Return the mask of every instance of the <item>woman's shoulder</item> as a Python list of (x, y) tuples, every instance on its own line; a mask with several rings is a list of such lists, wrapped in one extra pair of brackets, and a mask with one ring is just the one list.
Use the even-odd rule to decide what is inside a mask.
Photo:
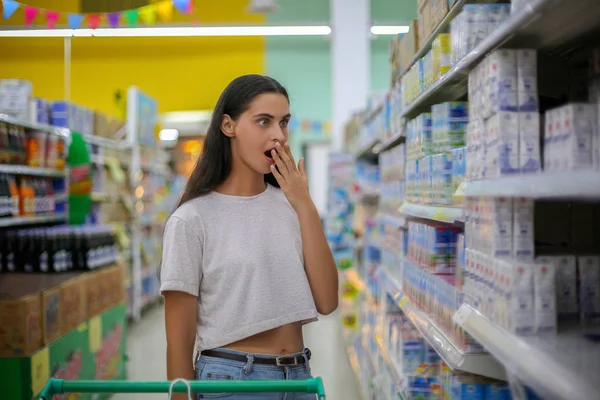
[(203, 215), (208, 211), (210, 211), (210, 202), (207, 196), (202, 196), (197, 198), (190, 200), (179, 206), (171, 215), (170, 219), (175, 220), (179, 220), (187, 223), (193, 226), (202, 223)]

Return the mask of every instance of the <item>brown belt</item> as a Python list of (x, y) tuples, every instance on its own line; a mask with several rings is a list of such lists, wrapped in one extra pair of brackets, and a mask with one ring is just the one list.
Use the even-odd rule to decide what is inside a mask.
[[(292, 356), (264, 357), (258, 356), (253, 356), (253, 363), (260, 364), (278, 366), (296, 366), (305, 364), (306, 359), (310, 360), (311, 356), (311, 351), (307, 349), (304, 351), (306, 358), (302, 355)], [(243, 362), (247, 362), (249, 358), (245, 355), (237, 354), (216, 350), (206, 350), (200, 353), (201, 355), (211, 357)]]

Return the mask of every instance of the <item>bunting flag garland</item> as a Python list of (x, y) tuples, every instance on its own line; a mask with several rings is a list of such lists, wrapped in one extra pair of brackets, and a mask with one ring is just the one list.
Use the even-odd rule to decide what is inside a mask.
[(26, 6), (25, 9), (25, 18), (26, 24), (27, 26), (31, 25), (39, 13), (40, 10), (38, 8), (30, 6)]
[(156, 5), (147, 5), (149, 6), (145, 6), (138, 9), (138, 13), (141, 20), (148, 25), (153, 25), (156, 21)]
[(164, 1), (160, 3), (159, 3), (157, 7), (157, 12), (163, 22), (170, 22), (172, 19), (173, 7), (173, 3), (170, 1)]
[(2, 1), (3, 5), (3, 15), (5, 20), (8, 20), (14, 13), (19, 7), (19, 3), (15, 1), (11, 0), (4, 0)]
[(118, 28), (120, 22), (121, 14), (120, 12), (113, 12), (107, 14), (107, 20), (111, 28)]
[(84, 15), (80, 14), (69, 14), (68, 17), (68, 25), (69, 29), (78, 29), (81, 25), (83, 21), (84, 17)]
[(89, 28), (92, 29), (96, 29), (99, 27), (101, 20), (101, 15), (99, 14), (91, 14), (87, 15), (87, 23)]
[(48, 29), (54, 29), (54, 28), (59, 17), (60, 13), (56, 11), (46, 11), (45, 15), (46, 17), (46, 25)]
[(125, 14), (125, 18), (130, 26), (134, 27), (137, 23), (138, 17), (138, 11), (137, 9), (133, 9), (131, 10), (125, 11), (124, 16)]
[[(173, 10), (174, 8), (183, 14), (190, 14), (193, 8), (193, 4), (191, 0), (164, 0), (162, 1), (135, 9), (126, 10), (117, 12), (89, 14), (65, 13), (67, 16), (67, 22), (69, 29), (79, 29), (85, 19), (88, 27), (92, 29), (98, 29), (104, 20), (112, 28), (118, 28), (120, 24), (122, 15), (129, 26), (134, 27), (138, 24), (138, 18), (147, 25), (154, 25), (159, 17), (162, 22), (170, 22), (173, 17)], [(25, 14), (25, 22), (27, 26), (31, 26), (40, 13), (44, 15), (47, 29), (54, 29), (59, 19), (61, 12), (28, 5), (20, 3), (14, 0), (0, 0), (3, 7), (3, 16), (5, 20), (10, 19), (21, 6)]]

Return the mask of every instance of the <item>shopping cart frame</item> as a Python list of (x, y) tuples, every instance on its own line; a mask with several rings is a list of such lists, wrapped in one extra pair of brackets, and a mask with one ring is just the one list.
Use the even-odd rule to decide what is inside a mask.
[(52, 400), (53, 395), (67, 393), (169, 393), (170, 391), (178, 393), (186, 393), (190, 390), (194, 393), (279, 393), (294, 392), (313, 393), (317, 394), (319, 399), (325, 399), (324, 386), (321, 377), (302, 380), (274, 380), (264, 381), (260, 380), (248, 381), (192, 381), (186, 382), (178, 381), (128, 381), (106, 380), (82, 380), (78, 381), (50, 378), (46, 384), (40, 395), (40, 400)]

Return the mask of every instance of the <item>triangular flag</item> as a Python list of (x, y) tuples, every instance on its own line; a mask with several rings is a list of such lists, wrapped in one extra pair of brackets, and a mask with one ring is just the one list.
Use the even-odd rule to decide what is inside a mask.
[(68, 23), (69, 29), (78, 29), (80, 26), (84, 18), (84, 15), (80, 14), (69, 14), (68, 17)]
[(59, 12), (55, 11), (47, 11), (45, 12), (46, 18), (46, 25), (48, 29), (54, 29), (54, 28), (59, 17)]
[(131, 9), (133, 10), (128, 10), (124, 12), (125, 17), (128, 22), (130, 26), (134, 26), (137, 24), (138, 14), (138, 10), (136, 9)]
[(40, 10), (36, 7), (30, 6), (25, 6), (25, 17), (26, 25), (28, 26), (32, 24), (32, 23), (39, 13)]
[(181, 12), (181, 13), (186, 14), (190, 12), (190, 8), (191, 4), (190, 0), (173, 0), (173, 4), (175, 8)]
[(90, 14), (88, 15), (87, 16), (87, 23), (90, 29), (96, 29), (99, 27), (101, 20), (101, 15), (99, 14)]
[(111, 28), (118, 28), (120, 21), (121, 14), (122, 13), (118, 12), (107, 13), (107, 19)]
[(160, 17), (163, 22), (170, 22), (172, 19), (173, 7), (173, 3), (169, 0), (162, 2), (158, 4), (157, 9), (157, 11)]
[(3, 15), (5, 20), (9, 19), (19, 7), (19, 3), (15, 1), (11, 0), (3, 0)]
[(154, 24), (156, 21), (156, 6), (154, 5), (150, 5), (139, 8), (138, 11), (139, 15), (142, 20), (145, 24), (150, 25)]

